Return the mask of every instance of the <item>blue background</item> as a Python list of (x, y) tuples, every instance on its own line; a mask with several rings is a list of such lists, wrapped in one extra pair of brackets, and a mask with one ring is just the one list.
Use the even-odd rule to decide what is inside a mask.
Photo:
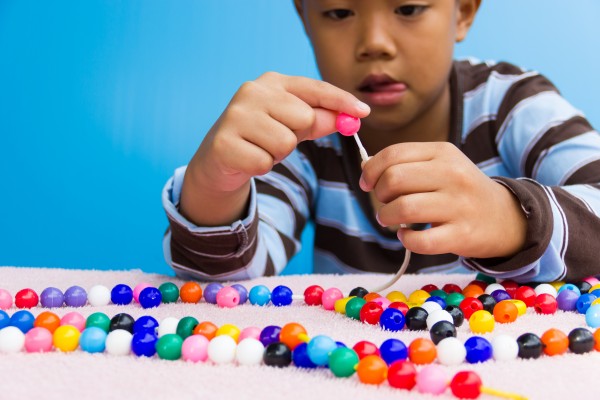
[[(290, 0), (225, 0), (47, 1), (0, 0), (0, 265), (109, 269), (140, 268), (148, 272), (171, 273), (162, 256), (161, 238), (168, 224), (160, 203), (161, 189), (175, 168), (188, 162), (201, 140), (241, 84), (271, 70), (289, 74), (318, 77), (312, 54)], [(596, 128), (600, 123), (600, 107), (595, 99), (600, 91), (600, 45), (600, 2), (591, 0), (568, 3), (557, 0), (485, 0), (468, 39), (457, 47), (457, 55), (509, 61), (540, 71), (554, 81), (567, 99), (585, 112)], [(311, 252), (305, 250), (289, 265), (287, 272), (310, 271)]]

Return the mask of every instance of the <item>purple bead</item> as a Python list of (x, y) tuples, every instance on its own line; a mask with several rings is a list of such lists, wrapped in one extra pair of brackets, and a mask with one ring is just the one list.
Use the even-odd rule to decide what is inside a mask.
[(496, 303), (499, 303), (501, 301), (506, 300), (510, 300), (511, 298), (511, 296), (505, 290), (500, 289), (493, 291), (491, 294), (491, 296), (495, 299)]
[(240, 300), (239, 303), (240, 305), (245, 303), (247, 301), (248, 297), (248, 292), (247, 290), (243, 285), (239, 284), (235, 284), (231, 286), (236, 289), (238, 292), (240, 296)]
[(80, 307), (84, 306), (87, 302), (87, 294), (85, 290), (81, 287), (77, 286), (72, 286), (65, 291), (64, 297), (65, 305), (73, 307)]
[(206, 287), (204, 291), (204, 297), (207, 302), (208, 303), (213, 304), (217, 304), (216, 297), (217, 299), (217, 294), (222, 287), (224, 286), (218, 283), (211, 283), (206, 286)]
[(62, 291), (57, 288), (53, 287), (49, 287), (44, 289), (40, 295), (40, 300), (42, 307), (49, 308), (58, 307), (62, 307), (64, 302), (64, 296)]
[(558, 308), (563, 311), (573, 311), (576, 309), (576, 305), (577, 301), (580, 297), (578, 293), (572, 290), (563, 290), (558, 294), (557, 298)]
[(261, 331), (259, 339), (266, 348), (270, 343), (280, 342), (280, 333), (282, 328), (278, 326), (271, 325), (266, 327)]

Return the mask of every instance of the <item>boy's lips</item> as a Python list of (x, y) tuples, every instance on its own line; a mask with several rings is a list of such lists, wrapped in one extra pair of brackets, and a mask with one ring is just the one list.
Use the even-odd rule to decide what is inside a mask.
[(374, 106), (388, 106), (393, 105), (399, 102), (407, 90), (407, 86), (405, 83), (397, 81), (386, 74), (371, 74), (365, 78), (357, 88), (360, 93), (359, 97), (368, 104)]

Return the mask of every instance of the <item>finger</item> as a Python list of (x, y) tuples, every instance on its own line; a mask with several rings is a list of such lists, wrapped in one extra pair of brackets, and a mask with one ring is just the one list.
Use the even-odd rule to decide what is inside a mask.
[(426, 255), (430, 255), (450, 253), (454, 253), (454, 241), (464, 239), (455, 236), (451, 224), (445, 224), (424, 230), (418, 231), (405, 228), (400, 228), (397, 233), (399, 239), (407, 249), (415, 253)]
[(427, 223), (442, 223), (451, 221), (455, 207), (450, 204), (446, 196), (433, 192), (430, 193), (421, 193), (402, 196), (397, 198), (391, 202), (384, 205), (377, 211), (377, 219), (380, 223), (384, 227), (402, 224)]
[(274, 163), (278, 163), (290, 154), (296, 147), (298, 143), (298, 137), (288, 127), (264, 113), (262, 118), (257, 118), (252, 127), (247, 127), (246, 130), (239, 132), (240, 137), (244, 140), (249, 142), (268, 152), (272, 158)]
[(256, 176), (263, 175), (271, 170), (274, 164), (274, 160), (271, 154), (261, 147), (249, 141), (243, 140), (232, 140), (227, 146), (226, 150), (221, 152), (222, 156), (220, 163), (224, 166), (226, 174), (242, 173), (251, 176)]
[(379, 178), (376, 185), (373, 189), (376, 198), (383, 203), (388, 203), (400, 196), (411, 194), (433, 192), (442, 189), (446, 184), (443, 171), (439, 171), (434, 162), (429, 161), (427, 162), (418, 162), (403, 164), (396, 164), (385, 170)]

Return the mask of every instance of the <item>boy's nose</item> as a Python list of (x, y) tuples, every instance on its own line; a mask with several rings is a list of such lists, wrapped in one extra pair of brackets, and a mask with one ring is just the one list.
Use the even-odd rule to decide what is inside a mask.
[(364, 28), (359, 32), (358, 43), (356, 51), (356, 56), (358, 60), (364, 60), (381, 58), (386, 59), (390, 59), (395, 57), (397, 52), (396, 44), (392, 34), (386, 27), (387, 24), (380, 21), (373, 20), (371, 21), (366, 21)]

